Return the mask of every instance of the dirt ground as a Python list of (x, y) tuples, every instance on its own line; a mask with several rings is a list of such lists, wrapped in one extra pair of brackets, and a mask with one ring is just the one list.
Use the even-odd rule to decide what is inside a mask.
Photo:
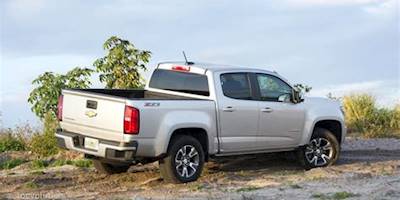
[(107, 176), (98, 173), (92, 168), (80, 168), (69, 165), (58, 167), (47, 168), (39, 171), (32, 171), (24, 164), (13, 169), (0, 171), (0, 199), (144, 199), (293, 199), (400, 199), (400, 140), (390, 139), (348, 139), (343, 146), (340, 159), (336, 165), (325, 168), (319, 168), (306, 171), (299, 166), (292, 154), (287, 153), (251, 155), (225, 158), (211, 161), (206, 166), (200, 179), (195, 182), (177, 185), (164, 183), (159, 176), (157, 163), (131, 167), (127, 173)]

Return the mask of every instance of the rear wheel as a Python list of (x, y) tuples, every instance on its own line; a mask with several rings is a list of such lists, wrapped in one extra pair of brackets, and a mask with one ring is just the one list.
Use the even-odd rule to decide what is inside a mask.
[(298, 151), (298, 156), (301, 163), (306, 169), (309, 169), (317, 167), (323, 167), (328, 166), (334, 164), (337, 160), (339, 156), (340, 150), (339, 144), (335, 136), (328, 130), (321, 128), (316, 128), (311, 139), (309, 143), (303, 147)]
[(179, 138), (175, 139), (169, 148), (167, 156), (163, 159), (159, 161), (160, 171), (162, 178), (167, 182), (178, 183), (182, 183), (189, 182), (197, 180), (201, 173), (204, 163), (204, 152), (202, 147), (198, 140), (190, 136), (180, 136)]
[(92, 160), (94, 166), (97, 171), (101, 173), (108, 174), (114, 174), (127, 172), (128, 168), (129, 170), (130, 165), (122, 164), (112, 164), (108, 163), (98, 160)]

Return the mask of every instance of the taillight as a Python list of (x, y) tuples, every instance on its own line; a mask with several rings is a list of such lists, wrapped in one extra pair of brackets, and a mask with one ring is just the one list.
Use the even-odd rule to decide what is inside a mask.
[(63, 105), (63, 95), (60, 95), (58, 99), (57, 112), (57, 119), (60, 121), (62, 121), (62, 117)]
[(189, 72), (190, 71), (190, 67), (188, 66), (174, 66), (173, 65), (172, 70), (178, 71), (182, 71)]
[(133, 107), (129, 106), (125, 106), (124, 119), (124, 133), (127, 134), (138, 134), (139, 132), (139, 123), (140, 125), (139, 118), (139, 110)]

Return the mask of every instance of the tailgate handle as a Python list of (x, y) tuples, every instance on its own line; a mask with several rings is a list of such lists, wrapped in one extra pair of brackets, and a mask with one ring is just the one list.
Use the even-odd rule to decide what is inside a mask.
[(86, 105), (87, 108), (96, 109), (97, 109), (97, 101), (89, 100), (87, 100)]

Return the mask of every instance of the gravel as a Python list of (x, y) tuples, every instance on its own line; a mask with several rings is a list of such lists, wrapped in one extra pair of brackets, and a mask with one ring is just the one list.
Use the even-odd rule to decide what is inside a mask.
[(342, 146), (342, 150), (345, 151), (366, 150), (400, 150), (400, 139), (387, 138), (367, 139), (357, 138), (353, 138), (347, 137), (349, 138), (346, 138), (344, 143)]

